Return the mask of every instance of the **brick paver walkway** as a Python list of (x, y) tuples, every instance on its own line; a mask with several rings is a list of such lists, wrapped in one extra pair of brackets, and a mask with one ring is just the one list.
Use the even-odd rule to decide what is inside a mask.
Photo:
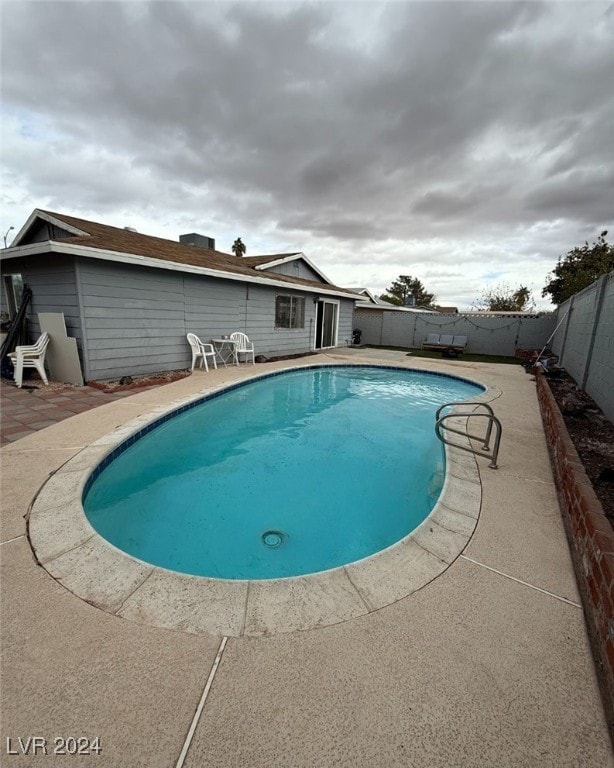
[(72, 416), (102, 405), (152, 388), (146, 387), (113, 393), (106, 393), (88, 386), (76, 387), (68, 385), (61, 389), (51, 389), (44, 386), (37, 380), (24, 383), (24, 388), (19, 389), (12, 383), (3, 379), (0, 382), (0, 445), (5, 445), (20, 439)]

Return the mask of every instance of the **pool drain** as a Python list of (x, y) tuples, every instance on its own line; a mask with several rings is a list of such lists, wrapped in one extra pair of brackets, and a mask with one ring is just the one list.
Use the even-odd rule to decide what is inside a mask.
[(274, 548), (278, 547), (283, 543), (284, 535), (281, 531), (275, 530), (270, 530), (263, 533), (261, 537), (263, 542), (266, 546), (270, 548)]

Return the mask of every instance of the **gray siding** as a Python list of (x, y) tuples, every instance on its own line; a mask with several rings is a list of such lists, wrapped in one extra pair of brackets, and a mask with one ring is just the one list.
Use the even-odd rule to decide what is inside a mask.
[(354, 310), (355, 302), (353, 301), (341, 300), (339, 310), (338, 343), (339, 347), (345, 345), (347, 341), (351, 341), (352, 334), (354, 317)]
[[(275, 329), (275, 299), (277, 291), (270, 287), (212, 279), (206, 279), (187, 275), (185, 279), (186, 313), (186, 327), (196, 333), (204, 342), (237, 331), (245, 332), (253, 343), (257, 355), (274, 356), (298, 353), (308, 351), (312, 346), (310, 333), (315, 315), (315, 306), (309, 295), (305, 301), (305, 329)], [(283, 291), (284, 294), (304, 295), (294, 291)]]
[(74, 258), (55, 254), (47, 254), (24, 259), (12, 259), (3, 264), (3, 274), (21, 274), (25, 283), (29, 285), (33, 293), (28, 313), (28, 321), (31, 340), (35, 339), (40, 333), (38, 312), (53, 313), (64, 313), (68, 335), (76, 338), (80, 355), (82, 355), (82, 333)]
[[(256, 350), (261, 349), (264, 355), (273, 356), (297, 354), (313, 349), (314, 329), (316, 305), (313, 300), (313, 294), (304, 294), (299, 291), (269, 288), (262, 286), (251, 286), (250, 291), (250, 310), (246, 328), (246, 332), (250, 338), (254, 339)], [(286, 295), (303, 296), (305, 300), (304, 328), (290, 329), (275, 328), (275, 307), (277, 295)]]
[[(88, 378), (103, 380), (129, 374), (143, 374), (185, 368), (190, 364), (191, 356), (185, 337), (187, 332), (195, 332), (204, 342), (236, 331), (244, 331), (254, 343), (256, 353), (271, 357), (309, 352), (313, 347), (315, 312), (314, 296), (297, 291), (204, 277), (184, 273), (84, 259), (80, 259), (78, 271), (88, 353)], [(275, 329), (275, 298), (278, 293), (305, 296), (305, 327), (301, 329)], [(339, 343), (343, 345), (351, 330), (354, 301), (342, 301), (340, 306)]]
[[(195, 332), (204, 342), (237, 331), (244, 331), (254, 343), (256, 353), (270, 357), (305, 353), (313, 349), (316, 310), (315, 295), (292, 289), (271, 287), (86, 258), (74, 259), (51, 254), (6, 262), (4, 272), (20, 273), (34, 291), (30, 314), (31, 337), (39, 335), (38, 312), (64, 312), (68, 334), (77, 338), (85, 380), (104, 380), (131, 374), (144, 374), (185, 368), (190, 364), (191, 354), (186, 339), (186, 332)], [(275, 329), (275, 303), (277, 294), (303, 296), (305, 300), (305, 326), (300, 329)], [(339, 310), (338, 344), (343, 345), (351, 335), (354, 301), (341, 300)]]
[[(237, 331), (244, 331), (254, 344), (256, 353), (271, 357), (304, 353), (313, 349), (315, 329), (316, 305), (313, 294), (304, 294), (299, 291), (215, 280), (186, 275), (185, 280), (186, 310), (186, 322), (188, 330), (192, 330), (204, 341)], [(289, 329), (275, 328), (275, 304), (277, 295), (305, 296), (305, 328)], [(342, 346), (350, 335), (354, 302), (342, 300), (340, 306), (338, 343)]]
[[(237, 331), (244, 331), (254, 343), (256, 354), (273, 357), (306, 353), (312, 349), (315, 330), (316, 307), (313, 294), (304, 294), (300, 291), (219, 280), (208, 280), (191, 275), (185, 275), (186, 327), (195, 333), (204, 341)], [(305, 296), (305, 328), (275, 328), (275, 296), (282, 295)], [(344, 345), (348, 327), (351, 329), (354, 301), (342, 301), (339, 316), (339, 343)]]
[(89, 365), (87, 375), (89, 379), (107, 379), (129, 374), (143, 374), (185, 368), (191, 358), (185, 338), (185, 306), (182, 274), (143, 267), (111, 263), (90, 259), (79, 259), (79, 278)]
[(289, 262), (264, 270), (267, 272), (274, 272), (297, 278), (312, 280), (318, 282), (325, 283), (322, 279), (306, 262), (301, 259)]
[(206, 342), (237, 330), (244, 330), (247, 307), (247, 288), (245, 284), (186, 274), (183, 278), (185, 295), (185, 324), (186, 332), (193, 332)]

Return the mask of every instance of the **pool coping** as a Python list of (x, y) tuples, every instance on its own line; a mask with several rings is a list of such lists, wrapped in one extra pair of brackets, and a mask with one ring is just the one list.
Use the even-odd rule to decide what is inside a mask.
[[(469, 436), (454, 435), (458, 447), (446, 445), (446, 473), (441, 495), (428, 517), (414, 530), (397, 543), (362, 560), (313, 574), (268, 580), (228, 580), (182, 574), (145, 563), (115, 547), (98, 534), (87, 520), (80, 500), (97, 467), (122, 445), (133, 441), (158, 421), (225, 391), (278, 374), (315, 367), (366, 367), (363, 363), (324, 364), (291, 366), (272, 373), (252, 375), (237, 384), (206, 387), (200, 392), (154, 408), (91, 443), (58, 469), (40, 490), (32, 504), (28, 518), (29, 541), (39, 563), (56, 580), (75, 595), (103, 611), (142, 624), (180, 631), (228, 636), (259, 636), (310, 629), (338, 623), (369, 614), (420, 590), (448, 569), (470, 542), (480, 514), (482, 491), (476, 456), (466, 451), (470, 444)], [(487, 388), (470, 402), (487, 402), (499, 396), (499, 389), (471, 379), (452, 376)], [(371, 367), (445, 375), (399, 365), (375, 365)], [(451, 418), (454, 427), (466, 430), (466, 417)]]

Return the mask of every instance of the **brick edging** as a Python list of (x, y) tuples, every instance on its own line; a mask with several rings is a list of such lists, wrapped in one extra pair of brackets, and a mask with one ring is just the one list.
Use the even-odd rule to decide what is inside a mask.
[(614, 531), (594, 490), (568, 432), (558, 405), (543, 375), (539, 373), (536, 377), (537, 392), (561, 509), (582, 602), (611, 737), (614, 742)]
[(104, 381), (90, 380), (86, 382), (87, 386), (101, 391), (108, 394), (126, 391), (146, 388), (146, 387), (163, 385), (177, 381), (190, 376), (190, 371), (181, 370), (171, 373), (162, 380), (159, 376), (152, 375), (151, 377), (141, 379), (130, 384), (114, 384)]

